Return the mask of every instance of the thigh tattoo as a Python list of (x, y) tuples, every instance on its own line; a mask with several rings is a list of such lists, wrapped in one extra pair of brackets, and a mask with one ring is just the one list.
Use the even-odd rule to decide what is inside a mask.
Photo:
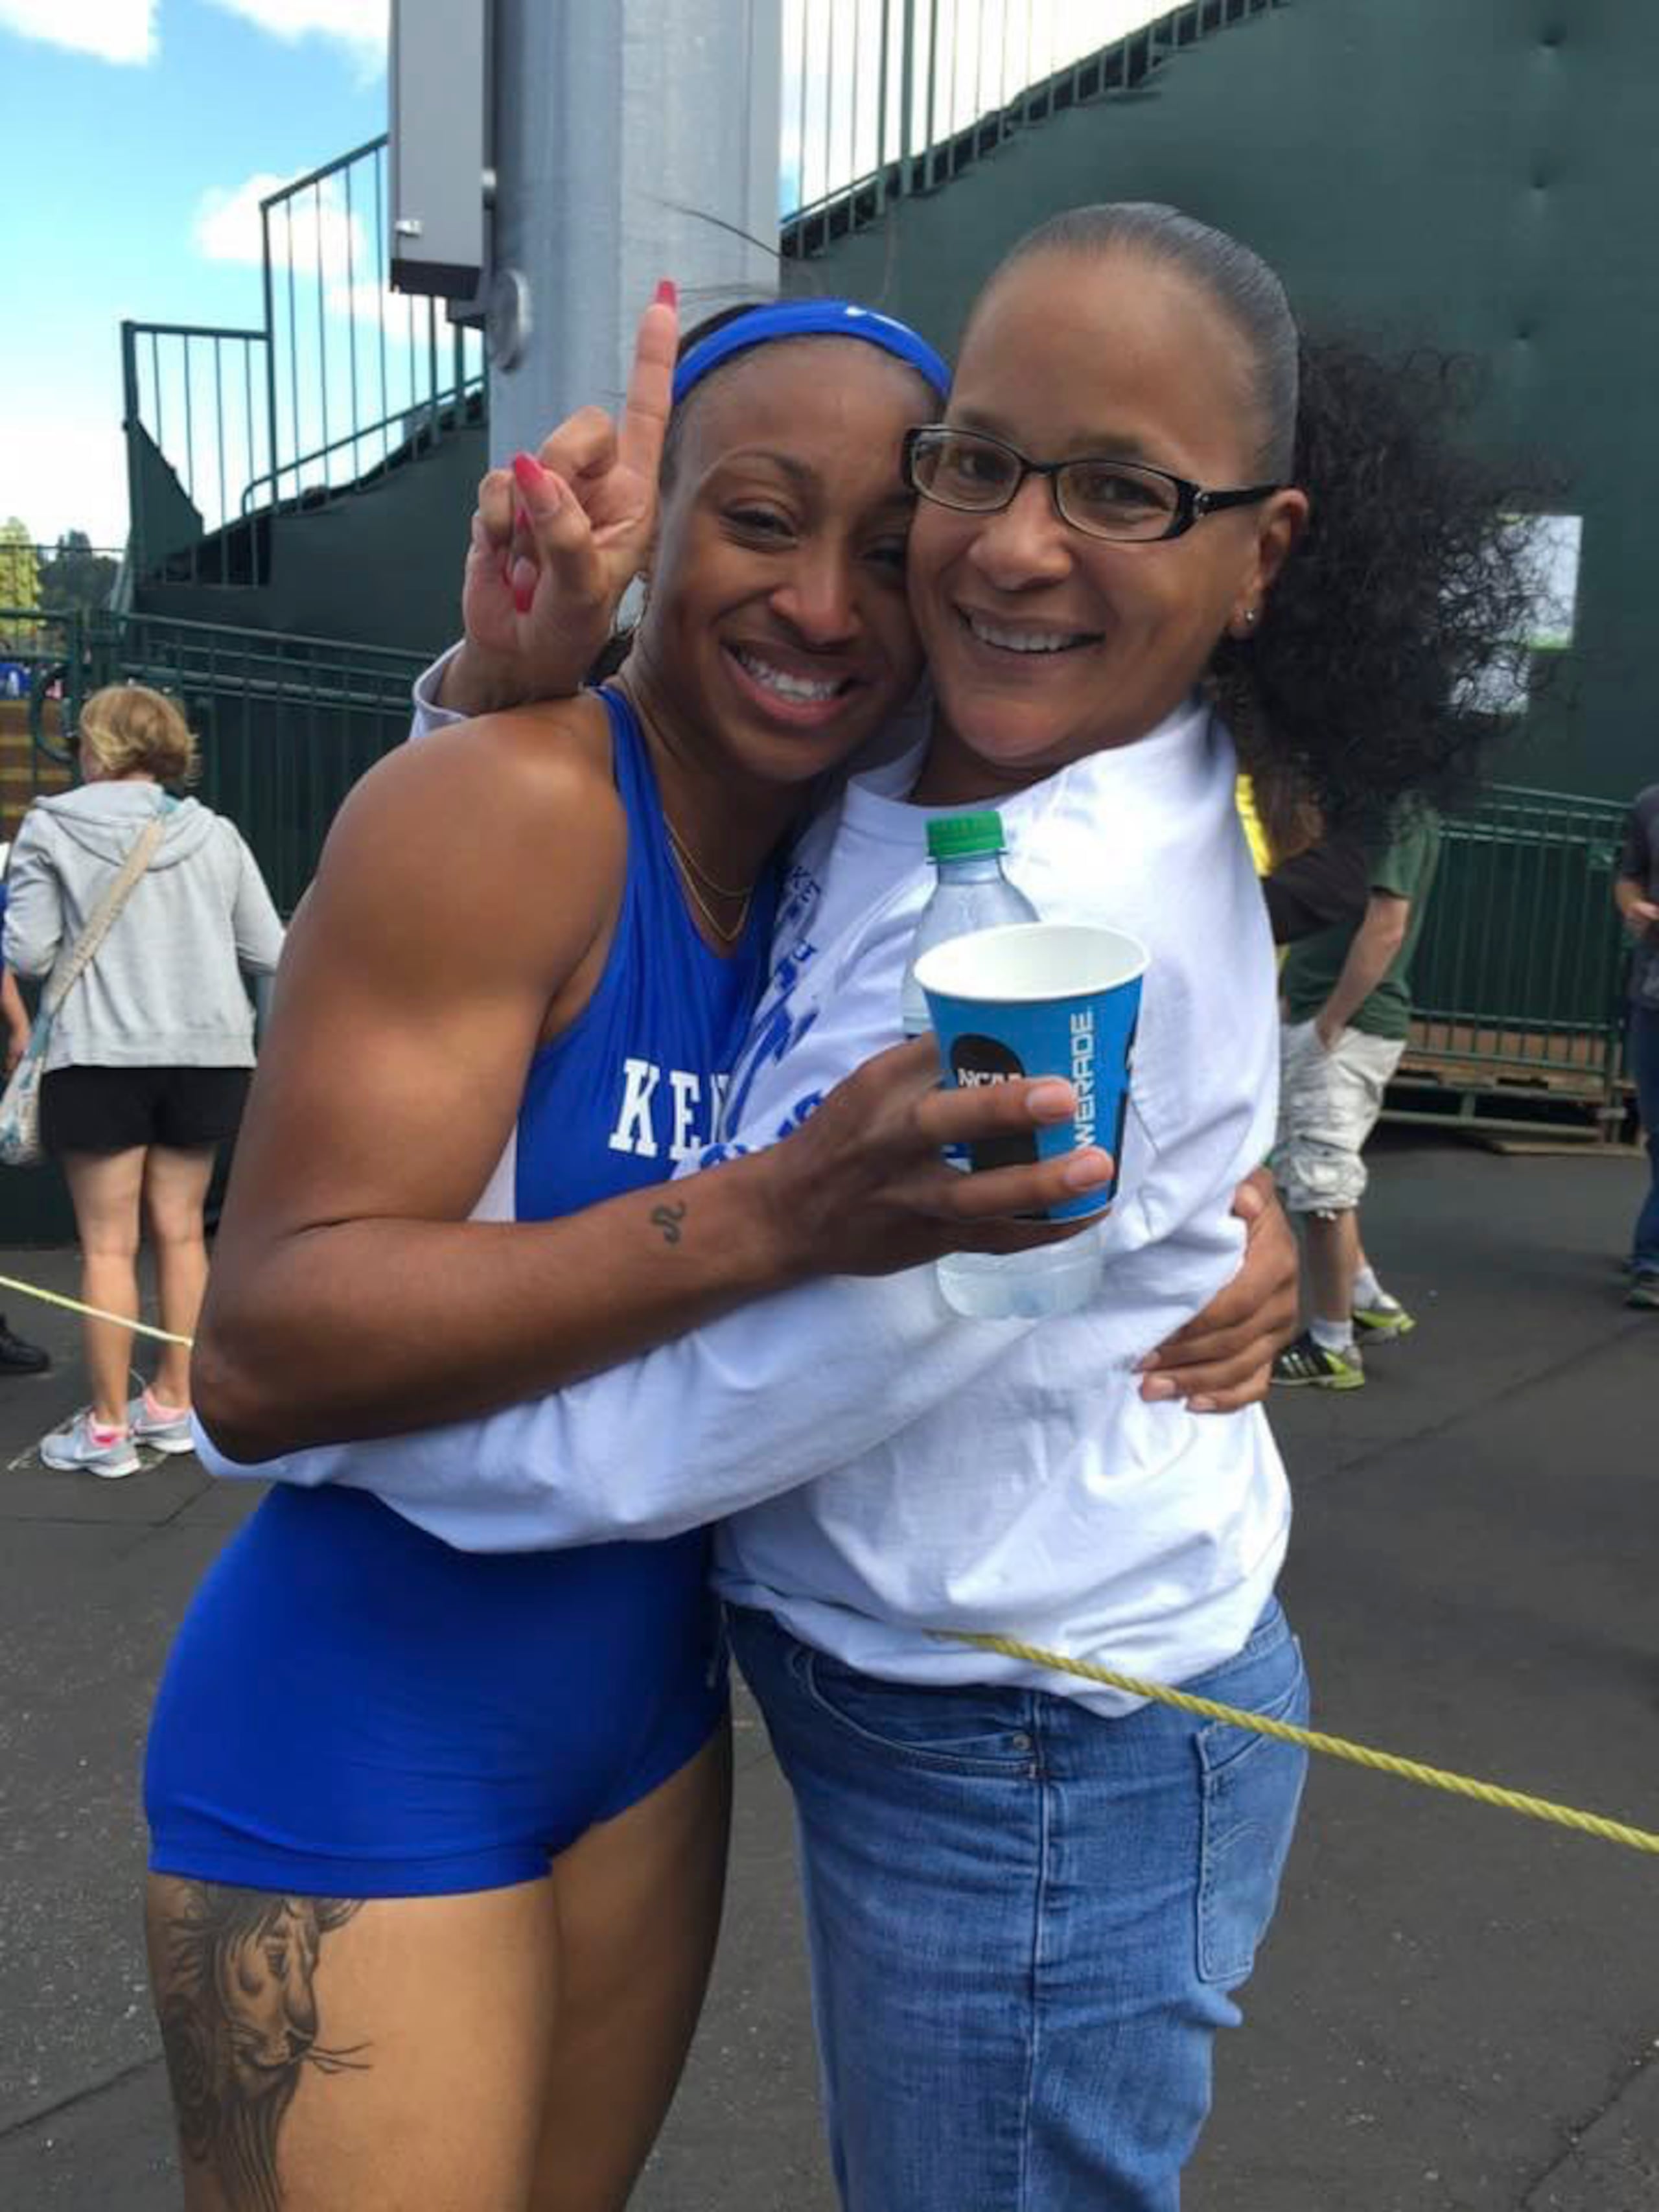
[(315, 1982), (322, 1940), (361, 1910), (361, 1901), (278, 1895), (204, 1882), (180, 1881), (164, 1914), (156, 2003), (182, 2146), (187, 2158), (213, 2169), (232, 2212), (280, 2212), (283, 2198), (276, 2166), (277, 2136), (306, 2067), (327, 2075), (368, 2069), (367, 2044), (335, 2050), (320, 2042)]

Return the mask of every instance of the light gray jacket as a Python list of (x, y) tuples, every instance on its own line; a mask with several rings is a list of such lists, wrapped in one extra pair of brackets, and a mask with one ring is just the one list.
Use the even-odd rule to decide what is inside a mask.
[[(66, 998), (47, 1047), (45, 1071), (70, 1066), (248, 1066), (254, 1058), (252, 1010), (241, 973), (268, 974), (276, 967), (283, 930), (257, 865), (234, 824), (188, 799), (171, 812), (163, 842), (88, 968)], [(47, 979), (58, 958), (70, 951), (161, 796), (150, 781), (94, 782), (33, 805), (9, 853), (3, 962), (22, 975)]]

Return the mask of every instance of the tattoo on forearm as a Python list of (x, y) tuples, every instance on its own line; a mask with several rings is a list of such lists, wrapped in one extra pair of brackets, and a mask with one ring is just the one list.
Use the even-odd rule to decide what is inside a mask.
[(360, 1901), (270, 1894), (220, 1885), (182, 1881), (164, 1923), (165, 1965), (157, 1973), (156, 2003), (183, 2149), (186, 2158), (213, 2168), (231, 2212), (281, 2212), (283, 2193), (277, 2173), (277, 2136), (306, 2067), (325, 2075), (368, 2069), (367, 2045), (332, 2050), (319, 2040), (315, 1984), (321, 1940), (360, 1911)]
[(664, 1203), (654, 1208), (649, 1218), (653, 1224), (661, 1229), (665, 1242), (672, 1246), (681, 1241), (682, 1234), (680, 1224), (688, 1212), (688, 1202)]

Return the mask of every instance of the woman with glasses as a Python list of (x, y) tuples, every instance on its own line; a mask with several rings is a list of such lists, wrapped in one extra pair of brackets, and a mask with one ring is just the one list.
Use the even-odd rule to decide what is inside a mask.
[[(1235, 1184), (1272, 1141), (1277, 1031), (1267, 926), (1234, 809), (1235, 733), (1254, 759), (1294, 771), (1336, 819), (1433, 779), (1468, 747), (1455, 686), (1504, 632), (1502, 578), (1454, 597), (1448, 576), (1479, 577), (1498, 513), (1380, 374), (1332, 360), (1307, 379), (1283, 288), (1248, 249), (1165, 208), (1079, 210), (1017, 247), (975, 302), (943, 418), (909, 434), (908, 598), (934, 685), (930, 726), (849, 787), (797, 843), (774, 933), (772, 976), (733, 1070), (720, 1158), (792, 1134), (839, 1075), (897, 1034), (900, 981), (926, 889), (929, 816), (992, 804), (1002, 811), (1012, 874), (1047, 918), (1127, 927), (1151, 948), (1120, 1181), (1094, 1305), (1030, 1325), (953, 1316), (927, 1273), (804, 1285), (572, 1390), (445, 1431), (294, 1455), (257, 1470), (288, 1481), (369, 1486), (453, 1542), (487, 1550), (669, 1534), (720, 1516), (715, 1566), (735, 1645), (796, 1796), (834, 2170), (852, 2211), (1170, 2212), (1208, 2105), (1214, 2043), (1271, 1917), (1303, 1780), (1300, 1754), (963, 1641), (1000, 1633), (1291, 1720), (1308, 1711), (1302, 1662), (1273, 1594), (1290, 1519), (1285, 1474), (1259, 1410), (1218, 1420), (1141, 1382), (1142, 1356), (1210, 1297), (1236, 1262)], [(578, 637), (593, 605), (577, 503), (603, 511), (601, 457), (583, 492), (479, 533), (474, 559), (568, 576)], [(1400, 500), (1373, 497), (1384, 452)]]

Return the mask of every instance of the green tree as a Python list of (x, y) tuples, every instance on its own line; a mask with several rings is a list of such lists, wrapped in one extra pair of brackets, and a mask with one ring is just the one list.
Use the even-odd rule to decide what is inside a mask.
[(13, 650), (28, 651), (33, 647), (37, 626), (24, 617), (40, 605), (39, 562), (26, 524), (14, 515), (0, 525), (0, 639)]
[(40, 605), (53, 612), (74, 609), (87, 612), (107, 605), (119, 567), (117, 558), (94, 551), (87, 532), (72, 529), (60, 535), (52, 555), (40, 565)]

